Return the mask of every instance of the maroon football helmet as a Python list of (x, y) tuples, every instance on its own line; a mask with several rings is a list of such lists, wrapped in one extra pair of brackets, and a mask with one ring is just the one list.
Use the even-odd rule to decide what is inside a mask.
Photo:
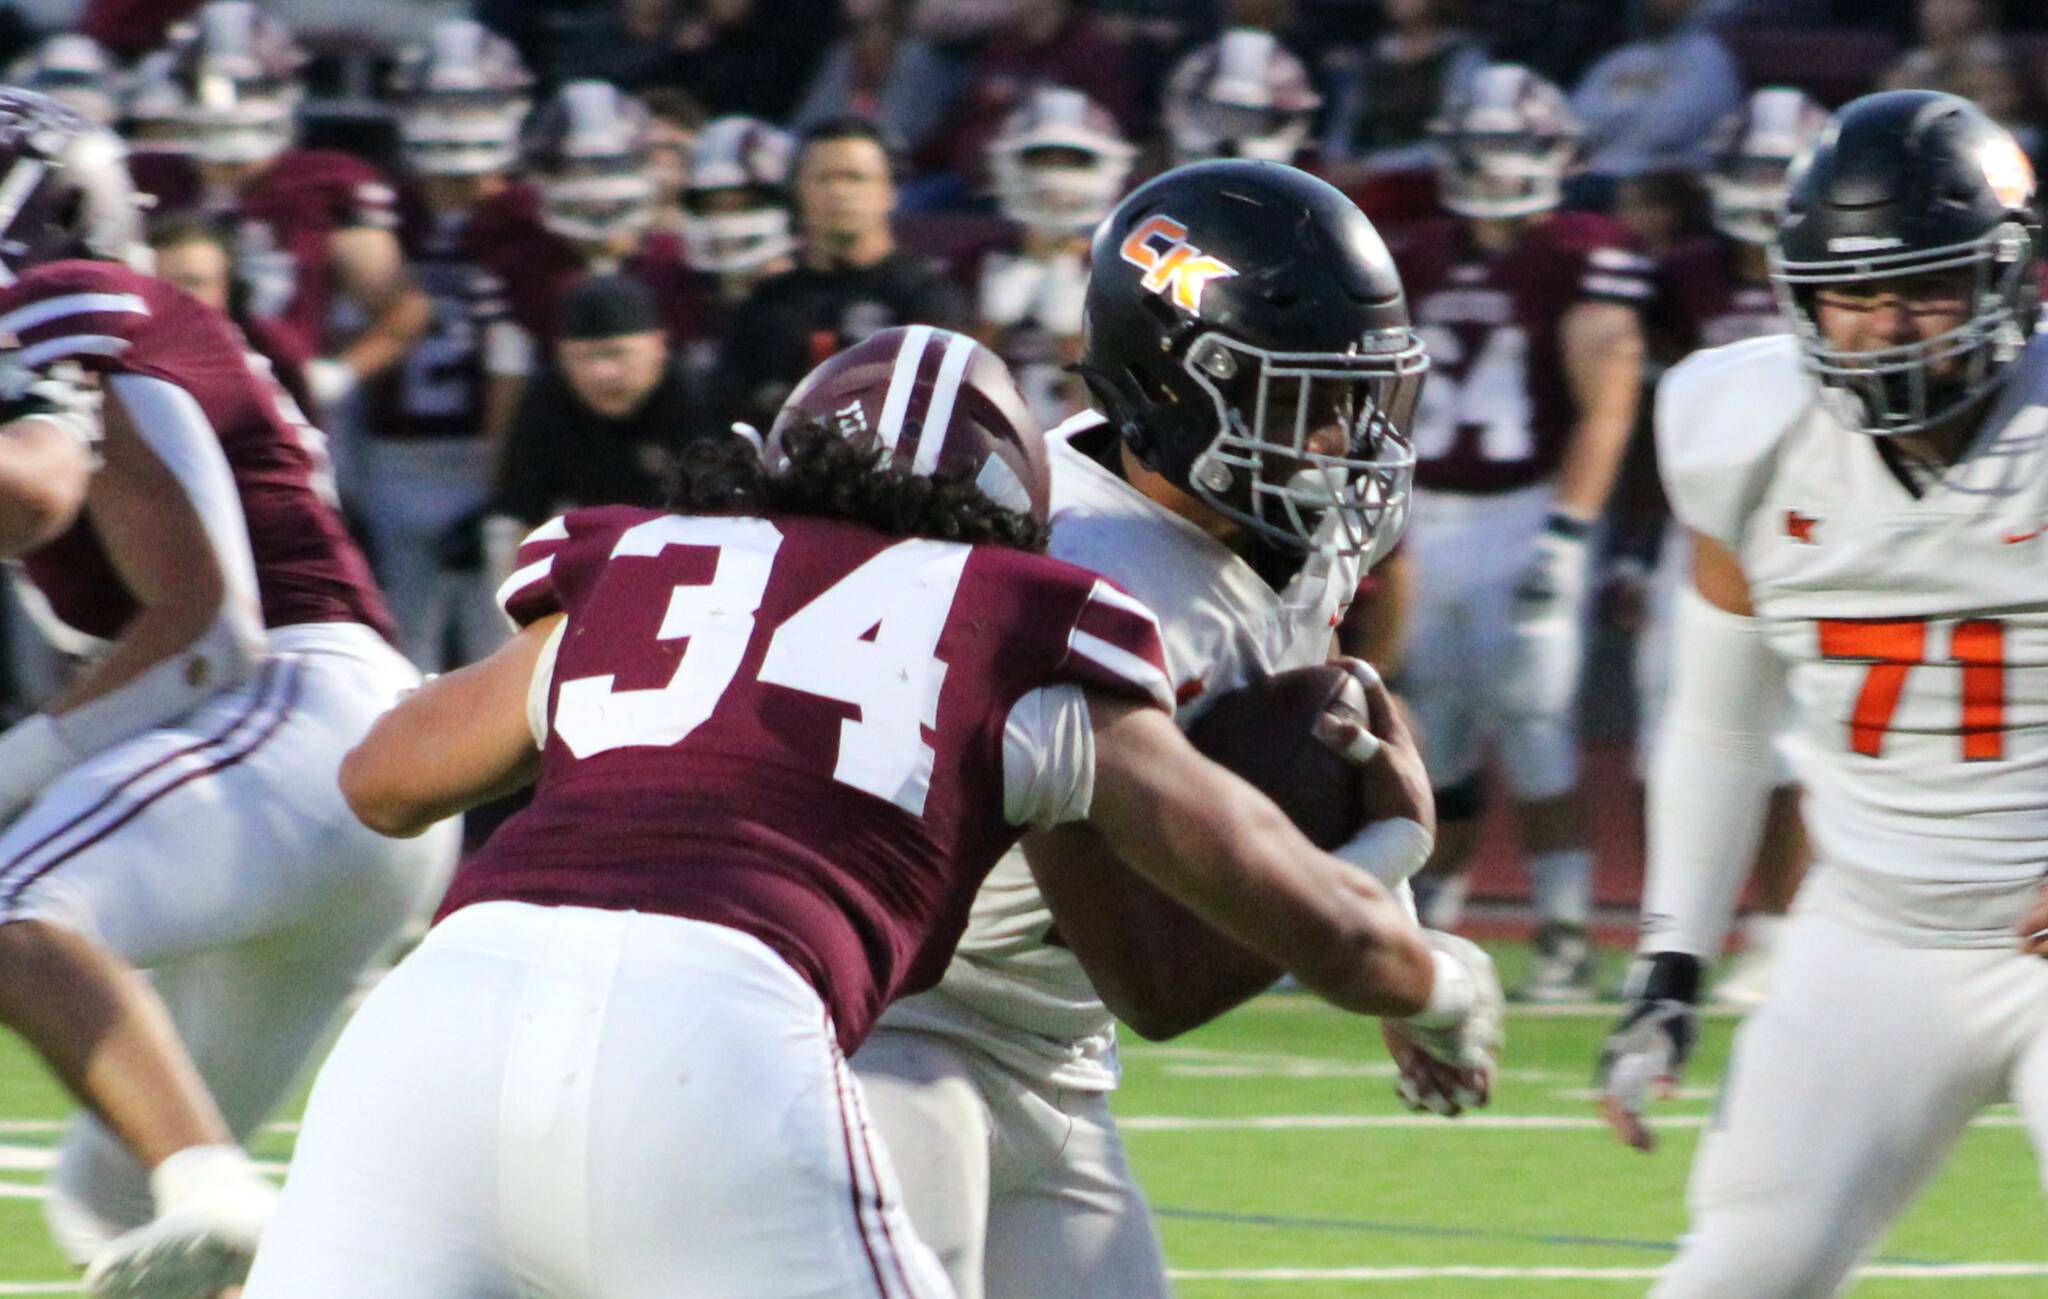
[(1044, 522), (1048, 517), (1050, 485), (1044, 435), (1003, 360), (969, 336), (922, 325), (886, 329), (824, 361), (800, 382), (777, 415), (764, 454), (772, 474), (786, 465), (779, 443), (787, 430), (815, 419), (859, 447), (888, 447), (888, 464), (913, 474), (970, 482), (995, 504)]
[(43, 263), (79, 257), (133, 262), (141, 248), (142, 205), (128, 176), (125, 147), (112, 131), (96, 125), (48, 96), (25, 90), (0, 89), (0, 287), (11, 283), (25, 271)]

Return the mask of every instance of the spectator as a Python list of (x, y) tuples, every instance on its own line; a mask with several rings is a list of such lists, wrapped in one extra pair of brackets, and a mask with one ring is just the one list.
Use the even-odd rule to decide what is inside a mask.
[(647, 286), (624, 275), (589, 277), (564, 299), (552, 364), (526, 392), (504, 448), (493, 511), (520, 526), (488, 529), (497, 567), (504, 567), (505, 541), (571, 507), (616, 504), (655, 506), (665, 499), (665, 482), (681, 443), (705, 430), (687, 427), (686, 383), (670, 352), (657, 303)]
[(1973, 47), (1998, 43), (1995, 17), (1985, 0), (1917, 0), (1917, 27), (1920, 43), (1882, 76), (1880, 86), (1885, 89), (1929, 89), (1965, 95), (1964, 70), (1973, 62)]
[(1626, 17), (1630, 6), (1615, 0), (1467, 0), (1472, 30), (1483, 33), (1491, 61), (1521, 64), (1557, 85), (1573, 85), (1592, 61), (1621, 43), (1627, 36)]
[(1583, 148), (1586, 170), (1598, 177), (1622, 177), (1676, 165), (1704, 166), (1705, 145), (1718, 121), (1741, 107), (1743, 91), (1739, 70), (1725, 45), (1692, 16), (1695, 0), (1646, 0), (1642, 13), (1643, 37), (1609, 53), (1591, 67), (1572, 95), (1572, 104), (1584, 127)]
[(657, 82), (687, 87), (711, 115), (743, 114), (777, 122), (788, 121), (834, 31), (835, 0), (675, 0), (671, 7), (680, 14), (668, 37), (670, 47)]
[(887, 327), (915, 323), (963, 329), (968, 315), (954, 284), (926, 263), (899, 250), (890, 223), (897, 201), (889, 154), (874, 125), (847, 117), (816, 125), (804, 136), (795, 166), (798, 222), (803, 243), (797, 268), (764, 281), (733, 315), (724, 340), (720, 408), (727, 416), (766, 428), (787, 393), (802, 376), (828, 356)]
[(681, 237), (684, 223), (683, 195), (689, 181), (689, 161), (698, 137), (708, 119), (703, 107), (689, 94), (673, 87), (663, 86), (650, 89), (639, 97), (648, 117), (645, 154), (654, 185), (654, 209), (650, 230)]
[(1313, 115), (1322, 101), (1312, 87), (1304, 64), (1269, 31), (1244, 26), (1226, 31), (1217, 40), (1189, 53), (1175, 69), (1168, 83), (1162, 115), (1177, 165), (1224, 156), (1292, 163), (1308, 141)]
[(967, 89), (953, 118), (958, 124), (934, 159), (978, 190), (985, 178), (983, 168), (987, 147), (999, 126), (1035, 84), (1048, 83), (1079, 89), (1110, 112), (1128, 133), (1136, 127), (1138, 114), (1123, 47), (1110, 36), (1101, 21), (1072, 0), (1038, 0), (1020, 7), (1016, 18), (990, 37), (970, 71)]
[(963, 68), (922, 37), (906, 29), (910, 0), (845, 0), (846, 33), (827, 51), (791, 124), (799, 130), (830, 118), (851, 115), (874, 121), (912, 153), (923, 149), (942, 128), (963, 84)]
[(1486, 65), (1485, 54), (1462, 26), (1463, 11), (1457, 0), (1381, 0), (1388, 30), (1369, 46), (1335, 51), (1323, 62), (1331, 93), (1331, 108), (1323, 146), (1324, 164), (1355, 164), (1369, 170), (1424, 168), (1434, 165), (1427, 131), (1447, 92)]

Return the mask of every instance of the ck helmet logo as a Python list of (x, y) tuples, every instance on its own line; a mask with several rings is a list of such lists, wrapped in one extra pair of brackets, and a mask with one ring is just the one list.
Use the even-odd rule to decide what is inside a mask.
[(1121, 259), (1145, 271), (1140, 283), (1144, 289), (1161, 294), (1189, 313), (1198, 315), (1204, 290), (1211, 281), (1238, 275), (1237, 270), (1186, 242), (1187, 227), (1166, 215), (1153, 215), (1133, 229), (1120, 248)]

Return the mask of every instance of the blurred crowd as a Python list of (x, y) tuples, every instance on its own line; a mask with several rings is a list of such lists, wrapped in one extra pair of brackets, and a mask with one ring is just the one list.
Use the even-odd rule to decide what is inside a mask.
[[(1692, 299), (1701, 259), (1735, 259), (1730, 301), (1760, 319), (1773, 312), (1760, 252), (1787, 160), (1837, 102), (1878, 87), (1938, 87), (1972, 97), (2035, 153), (2043, 147), (2048, 11), (1999, 0), (586, 0), (212, 0), (27, 0), (0, 11), (8, 82), (42, 89), (124, 134), (151, 212), (158, 271), (233, 314), (305, 416), (305, 438), (332, 455), (335, 490), (370, 549), (414, 660), (432, 672), (482, 656), (504, 635), (491, 598), (522, 532), (568, 505), (655, 501), (682, 440), (738, 422), (765, 426), (795, 380), (825, 356), (894, 323), (967, 328), (1004, 354), (1048, 428), (1088, 403), (1075, 375), (1090, 230), (1138, 180), (1179, 162), (1226, 155), (1294, 162), (1352, 195), (1403, 257), (1405, 227), (1486, 211), (1444, 191), (1458, 175), (1457, 132), (1497, 130), (1529, 150), (1492, 180), (1523, 165), (1539, 197), (1501, 215), (1577, 212), (1611, 227), (1581, 296), (1626, 307), (1643, 332), (1637, 385), (1723, 327)], [(1662, 542), (1653, 476), (1637, 458), (1623, 478), (1596, 588), (1619, 625), (1640, 625)], [(14, 698), (31, 702), (64, 667), (32, 636), (10, 617)], [(1380, 599), (1360, 605), (1372, 653), (1399, 660), (1405, 574), (1389, 573)], [(1480, 371), (1439, 355), (1435, 392), (1475, 392)]]

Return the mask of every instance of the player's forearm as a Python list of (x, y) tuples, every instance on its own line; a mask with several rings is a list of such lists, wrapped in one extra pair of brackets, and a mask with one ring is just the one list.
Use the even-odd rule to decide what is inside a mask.
[(1674, 635), (1676, 653), (1669, 710), (1653, 760), (1649, 780), (1649, 843), (1641, 950), (1682, 952), (1709, 962), (1716, 958), (1761, 836), (1775, 777), (1771, 744), (1782, 693), (1782, 675), (1757, 620), (1714, 608), (1691, 589), (1681, 594)]
[(26, 417), (0, 426), (0, 557), (15, 558), (51, 540), (71, 524), (82, 507), (91, 468), (91, 452), (71, 428), (50, 418)]
[(363, 332), (336, 356), (361, 382), (370, 379), (402, 360), (407, 352), (425, 333), (431, 323), (431, 302), (423, 292), (408, 285), (388, 302)]
[(1630, 309), (1610, 304), (1582, 304), (1568, 315), (1563, 329), (1566, 365), (1578, 415), (1557, 475), (1555, 509), (1577, 519), (1589, 521), (1599, 518), (1614, 487), (1634, 429), (1639, 399), (1644, 348), (1638, 321)]
[(382, 716), (341, 764), (340, 787), (350, 807), (366, 826), (392, 837), (413, 837), (441, 820), (526, 785), (537, 771), (538, 755), (527, 709), (529, 692), (558, 617), (528, 627), (485, 660), (427, 682)]

